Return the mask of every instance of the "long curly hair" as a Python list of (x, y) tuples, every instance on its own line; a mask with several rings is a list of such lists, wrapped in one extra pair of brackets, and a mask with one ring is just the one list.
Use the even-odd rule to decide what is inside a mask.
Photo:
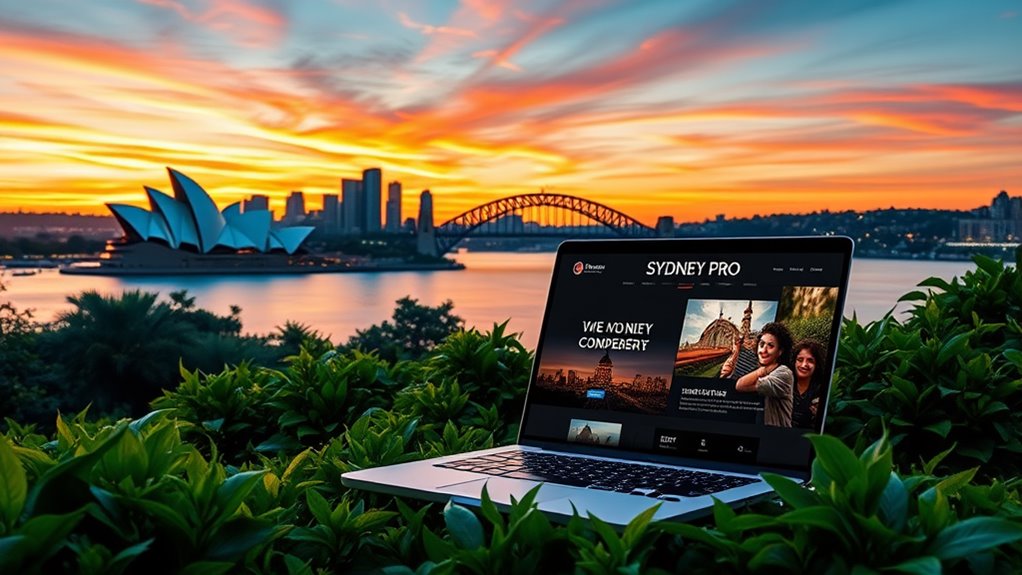
[(791, 361), (793, 343), (793, 339), (790, 332), (787, 327), (778, 322), (769, 322), (762, 327), (759, 337), (760, 340), (764, 334), (770, 334), (777, 340), (779, 347), (783, 350), (778, 359), (779, 364), (790, 365)]

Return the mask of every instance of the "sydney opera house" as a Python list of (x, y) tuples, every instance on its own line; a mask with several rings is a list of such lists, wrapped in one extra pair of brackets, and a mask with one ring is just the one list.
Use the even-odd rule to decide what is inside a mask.
[(273, 227), (271, 211), (263, 209), (242, 211), (240, 203), (234, 203), (220, 210), (202, 187), (181, 172), (168, 168), (174, 196), (150, 187), (145, 187), (150, 209), (124, 204), (106, 204), (123, 229), (124, 237), (109, 243), (98, 268), (78, 268), (76, 273), (190, 273), (237, 272), (242, 273), (287, 271), (292, 267), (293, 257), (314, 228), (302, 226), (292, 227)]

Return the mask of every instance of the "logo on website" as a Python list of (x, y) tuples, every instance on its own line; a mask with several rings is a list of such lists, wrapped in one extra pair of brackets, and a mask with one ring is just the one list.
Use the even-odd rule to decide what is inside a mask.
[(606, 265), (602, 264), (594, 264), (581, 261), (577, 261), (572, 268), (574, 275), (591, 274), (599, 274), (606, 270)]

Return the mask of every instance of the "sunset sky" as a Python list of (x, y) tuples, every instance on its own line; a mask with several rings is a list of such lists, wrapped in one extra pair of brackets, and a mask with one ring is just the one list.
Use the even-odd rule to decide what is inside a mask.
[(254, 193), (269, 194), (278, 213), (289, 190), (304, 190), (314, 208), (323, 193), (337, 193), (340, 177), (359, 177), (363, 168), (378, 167), (405, 186), (404, 214), (414, 215), (422, 188), (433, 190), (438, 223), (488, 200), (542, 189), (598, 200), (652, 225), (659, 214), (684, 222), (715, 216), (888, 207), (970, 208), (987, 204), (1000, 189), (1022, 195), (1022, 0), (871, 2), (832, 1), (440, 0), (93, 0), (0, 0), (0, 210), (105, 212), (104, 202), (145, 203), (143, 184), (170, 191), (165, 167), (175, 167), (203, 185), (222, 206)]

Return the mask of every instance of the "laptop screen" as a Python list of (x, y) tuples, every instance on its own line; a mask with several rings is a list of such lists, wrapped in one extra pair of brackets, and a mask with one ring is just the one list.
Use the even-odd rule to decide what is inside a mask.
[(610, 455), (651, 454), (653, 459), (695, 463), (702, 462), (808, 471), (812, 451), (804, 434), (822, 430), (851, 259), (851, 240), (839, 237), (702, 240), (636, 240), (564, 242), (558, 252), (519, 438), (520, 443), (563, 444), (562, 449)]

